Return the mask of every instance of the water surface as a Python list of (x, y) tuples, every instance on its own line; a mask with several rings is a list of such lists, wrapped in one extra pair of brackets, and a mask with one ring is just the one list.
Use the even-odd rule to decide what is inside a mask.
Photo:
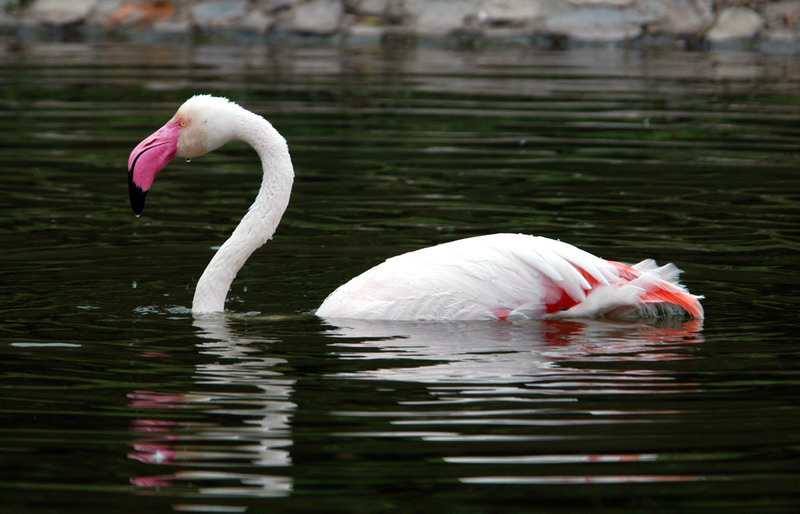
[[(800, 508), (800, 353), (796, 345), (800, 192), (798, 73), (793, 56), (744, 53), (632, 52), (613, 50), (455, 52), (435, 49), (384, 49), (84, 46), (63, 44), (3, 47), (0, 56), (1, 269), (0, 486), (4, 491), (1, 510), (12, 512), (95, 511), (411, 511), (628, 510), (795, 512)], [(391, 255), (460, 237), (503, 231), (529, 233), (562, 239), (610, 259), (632, 262), (648, 257), (680, 266), (689, 289), (705, 296), (706, 321), (683, 319), (628, 323), (583, 320), (480, 323), (329, 323), (312, 316), (313, 309), (340, 283)], [(297, 175), (292, 201), (276, 237), (249, 261), (232, 288), (227, 315), (193, 318), (188, 311), (196, 278), (252, 200), (259, 183), (257, 156), (242, 143), (190, 162), (176, 161), (158, 177), (142, 217), (134, 217), (127, 202), (126, 161), (132, 146), (164, 123), (189, 95), (206, 92), (227, 96), (270, 119), (289, 140)]]

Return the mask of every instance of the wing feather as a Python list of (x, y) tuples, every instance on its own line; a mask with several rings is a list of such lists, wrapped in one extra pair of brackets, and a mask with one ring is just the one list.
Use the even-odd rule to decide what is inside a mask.
[(382, 319), (479, 319), (496, 317), (493, 313), (498, 307), (518, 313), (523, 317), (543, 316), (546, 303), (558, 300), (564, 292), (576, 302), (584, 301), (591, 286), (581, 269), (598, 282), (605, 284), (616, 275), (615, 269), (605, 261), (566, 243), (545, 238), (519, 234), (495, 234), (464, 239), (426, 248), (391, 258), (344, 284), (328, 297), (316, 313), (324, 317), (352, 317)]

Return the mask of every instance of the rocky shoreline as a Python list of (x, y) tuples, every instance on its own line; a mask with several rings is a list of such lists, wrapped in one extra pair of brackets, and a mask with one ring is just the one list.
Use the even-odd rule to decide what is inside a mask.
[(752, 49), (777, 52), (800, 52), (800, 0), (393, 0), (0, 0), (0, 34), (4, 39), (27, 40), (111, 41), (191, 43), (214, 42), (258, 43), (279, 40), (305, 40), (368, 44), (397, 41), (416, 43), (428, 41), (449, 46), (477, 47), (510, 44), (559, 48), (583, 46)]

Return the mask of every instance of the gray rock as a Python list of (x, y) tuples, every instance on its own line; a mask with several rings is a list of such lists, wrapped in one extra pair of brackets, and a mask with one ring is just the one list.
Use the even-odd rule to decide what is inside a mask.
[(361, 0), (355, 5), (355, 9), (358, 14), (370, 16), (382, 17), (387, 11), (390, 0)]
[(267, 31), (274, 23), (274, 18), (258, 9), (251, 9), (240, 22), (239, 26), (244, 29), (262, 33)]
[(88, 18), (97, 2), (96, 0), (72, 0), (68, 1), (58, 0), (36, 0), (26, 11), (27, 16), (35, 22), (42, 22), (57, 25), (63, 25), (82, 22)]
[(333, 34), (339, 27), (343, 12), (343, 6), (341, 1), (337, 0), (312, 0), (301, 4), (294, 7), (293, 13), (286, 26), (288, 30), (301, 33), (314, 34)]
[(273, 12), (289, 9), (303, 2), (303, 0), (261, 0), (260, 3), (265, 4), (264, 6), (268, 11)]
[(590, 6), (595, 7), (600, 6), (625, 7), (631, 5), (636, 0), (567, 0), (572, 4), (580, 6)]
[(475, 17), (479, 23), (495, 27), (501, 26), (510, 27), (524, 26), (534, 19), (542, 13), (542, 3), (538, 0), (483, 0)]
[(413, 30), (421, 34), (431, 35), (446, 34), (463, 26), (466, 20), (477, 11), (482, 0), (404, 0), (402, 7)]
[(717, 43), (735, 40), (740, 40), (753, 38), (763, 26), (763, 20), (759, 14), (751, 9), (742, 7), (730, 7), (723, 10), (720, 14), (716, 22), (707, 35), (707, 39), (713, 43)]
[(545, 23), (546, 28), (553, 33), (564, 35), (579, 41), (590, 42), (618, 42), (633, 39), (641, 35), (643, 22), (647, 21), (640, 16), (624, 11), (607, 8), (588, 8), (550, 17)]
[(118, 35), (128, 31), (146, 39), (146, 32), (189, 32), (192, 26), (210, 29), (203, 35), (264, 32), (273, 27), (279, 32), (327, 35), (345, 34), (349, 40), (377, 44), (387, 35), (409, 35), (414, 32), (435, 38), (458, 33), (458, 38), (494, 38), (493, 44), (547, 44), (551, 35), (558, 34), (577, 42), (613, 43), (638, 38), (645, 30), (653, 37), (646, 42), (680, 40), (686, 37), (705, 37), (712, 45), (752, 47), (767, 51), (800, 52), (800, 0), (168, 0), (0, 0), (0, 26), (29, 28), (39, 25), (59, 25), (84, 24), (88, 34), (102, 34), (92, 28), (109, 27)]
[(214, 27), (231, 27), (236, 25), (244, 16), (247, 9), (247, 0), (212, 0), (199, 3), (195, 3), (191, 7), (191, 16), (195, 25), (205, 28)]
[(655, 15), (652, 25), (649, 27), (650, 31), (665, 34), (687, 36), (699, 35), (711, 26), (714, 21), (714, 15), (712, 2), (708, 0), (641, 0), (640, 9), (649, 9), (649, 13)]
[(109, 25), (109, 19), (120, 7), (120, 5), (126, 0), (100, 0), (92, 11), (87, 19), (89, 23)]

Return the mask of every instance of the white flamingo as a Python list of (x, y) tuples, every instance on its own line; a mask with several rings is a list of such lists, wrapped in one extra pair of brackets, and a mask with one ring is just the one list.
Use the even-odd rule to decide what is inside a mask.
[[(632, 266), (605, 260), (563, 242), (520, 234), (495, 234), (459, 240), (403, 254), (386, 261), (345, 283), (328, 296), (316, 312), (320, 317), (397, 320), (446, 320), (584, 317), (616, 315), (645, 316), (686, 312), (697, 319), (704, 315), (699, 296), (691, 295), (678, 281), (679, 269), (671, 264), (658, 268), (651, 259)], [(228, 240), (219, 248), (197, 283), (192, 306), (193, 313), (223, 312), (225, 299), (233, 279), (252, 253), (272, 237), (289, 202), (294, 175), (287, 142), (267, 120), (226, 99), (201, 94), (188, 99), (165, 125), (135, 147), (129, 158), (129, 190), (132, 209), (139, 216), (154, 178), (173, 158), (192, 158), (208, 153), (235, 139), (247, 142), (259, 153), (263, 168), (263, 180), (256, 199)]]

